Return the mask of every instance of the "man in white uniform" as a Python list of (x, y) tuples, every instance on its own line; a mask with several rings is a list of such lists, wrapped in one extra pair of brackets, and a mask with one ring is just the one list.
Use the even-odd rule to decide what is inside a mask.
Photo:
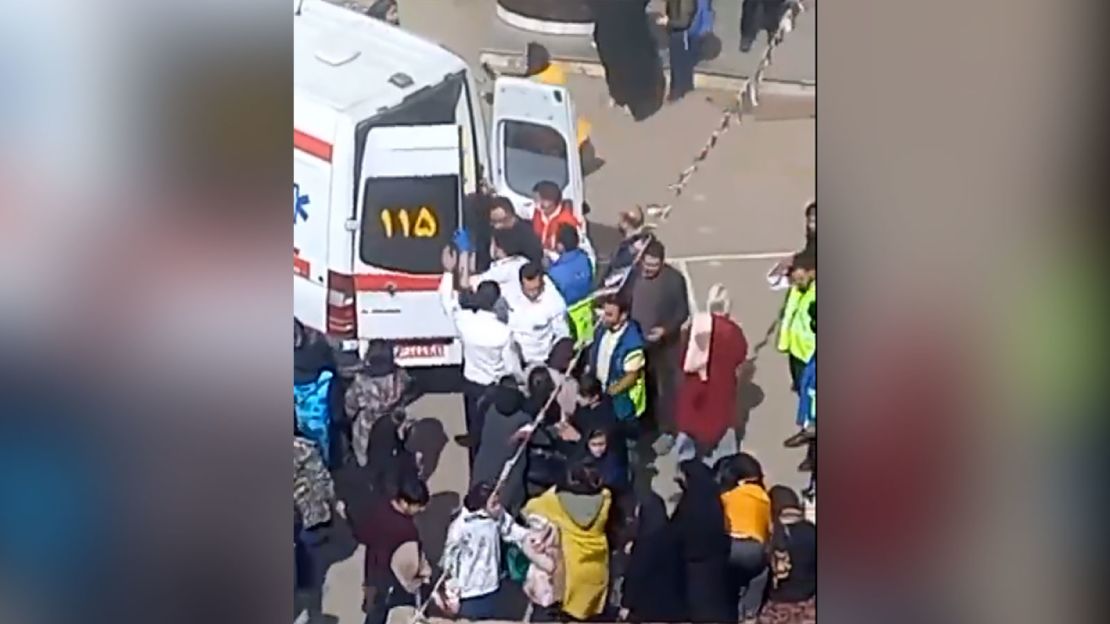
[(519, 269), (519, 282), (521, 294), (508, 299), (510, 308), (509, 325), (526, 367), (545, 364), (553, 346), (561, 339), (570, 337), (566, 303), (545, 274), (540, 263), (530, 262)]
[(482, 281), (470, 296), (467, 307), (461, 306), (455, 284), (454, 271), (458, 263), (458, 255), (448, 247), (443, 256), (444, 271), (439, 288), (439, 294), (445, 310), (454, 323), (463, 349), (463, 392), (467, 436), (459, 442), (468, 447), (471, 466), (476, 456), (484, 422), (485, 409), (478, 402), (505, 376), (522, 377), (520, 362), (513, 343), (513, 334), (507, 325), (498, 319), (494, 310), (500, 297), (500, 290), (494, 281)]

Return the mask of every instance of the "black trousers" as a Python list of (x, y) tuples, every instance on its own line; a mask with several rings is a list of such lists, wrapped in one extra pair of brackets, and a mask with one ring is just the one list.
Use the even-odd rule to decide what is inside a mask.
[(416, 606), (416, 597), (406, 592), (397, 584), (378, 591), (372, 604), (367, 605), (364, 624), (386, 624), (389, 613), (394, 607), (403, 606)]
[(677, 344), (665, 344), (660, 346), (650, 347), (645, 353), (646, 359), (647, 413), (650, 423), (657, 433), (675, 435), (677, 431), (674, 415), (679, 379), (679, 358)]
[(485, 419), (485, 413), (488, 407), (488, 395), (494, 385), (483, 385), (464, 379), (463, 383), (464, 411), (467, 434), (470, 439), (470, 445), (468, 449), (469, 465), (472, 470), (478, 450)]
[(740, 24), (741, 41), (755, 42), (760, 30), (764, 30), (771, 36), (777, 29), (778, 22), (782, 17), (785, 6), (784, 0), (743, 0)]

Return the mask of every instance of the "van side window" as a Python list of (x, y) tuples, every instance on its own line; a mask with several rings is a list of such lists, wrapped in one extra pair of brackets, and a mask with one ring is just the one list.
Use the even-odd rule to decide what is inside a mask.
[(506, 182), (513, 191), (524, 196), (530, 196), (536, 183), (546, 180), (554, 182), (565, 189), (569, 182), (569, 167), (566, 142), (560, 133), (549, 127), (516, 120), (502, 121), (505, 150)]

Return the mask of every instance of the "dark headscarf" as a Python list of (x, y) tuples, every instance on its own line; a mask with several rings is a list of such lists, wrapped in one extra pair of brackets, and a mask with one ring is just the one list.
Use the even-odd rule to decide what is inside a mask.
[(635, 621), (652, 622), (680, 622), (689, 620), (684, 589), (685, 571), (676, 532), (669, 524), (664, 500), (648, 489), (637, 493), (639, 512), (635, 530), (635, 536), (624, 577), (622, 605), (630, 611)]
[(686, 571), (687, 622), (735, 622), (737, 618), (737, 587), (729, 572), (728, 556), (731, 543), (727, 530), (724, 511), (719, 495), (719, 488), (712, 471), (699, 460), (687, 460), (678, 465), (684, 478), (683, 493), (672, 519), (672, 524), (677, 534)]
[[(582, 438), (576, 443), (564, 448), (564, 452), (570, 461), (580, 461), (588, 463), (594, 466), (600, 474), (604, 485), (610, 489), (615, 497), (623, 496), (630, 488), (628, 476), (627, 453), (626, 447), (615, 431), (607, 428), (581, 430)], [(589, 441), (600, 434), (605, 435), (607, 442), (607, 449), (601, 457), (594, 457), (589, 450)]]
[(682, 462), (678, 467), (684, 478), (683, 492), (672, 519), (682, 541), (684, 557), (688, 560), (701, 560), (728, 557), (729, 540), (723, 507), (720, 499), (719, 488), (712, 471), (702, 462), (696, 459)]
[(771, 503), (772, 518), (776, 520), (783, 511), (788, 509), (802, 511), (802, 505), (800, 499), (793, 489), (782, 485), (774, 485), (768, 492)]
[(562, 373), (567, 373), (575, 354), (575, 343), (573, 339), (565, 338), (556, 342), (552, 347), (546, 363), (548, 367)]
[(336, 370), (334, 354), (326, 340), (319, 333), (306, 328), (295, 318), (294, 323), (294, 384), (309, 383), (315, 381), (323, 370)]
[(764, 474), (760, 462), (751, 455), (743, 452), (719, 459), (714, 467), (715, 476), (721, 492), (732, 490), (742, 483), (750, 482), (763, 485)]
[(668, 517), (665, 503), (659, 495), (651, 491), (642, 491), (637, 493), (637, 503), (639, 510), (637, 519), (636, 540), (641, 540), (651, 537), (666, 529), (668, 524)]
[(393, 374), (397, 370), (392, 342), (380, 339), (373, 339), (369, 343), (363, 362), (364, 371), (371, 377), (385, 377)]
[(514, 387), (509, 387), (502, 385), (493, 389), (494, 397), (494, 406), (498, 413), (507, 416), (513, 415), (521, 410), (524, 402), (524, 396)]
[(536, 417), (546, 404), (547, 409), (545, 413), (544, 424), (550, 425), (558, 421), (561, 414), (556, 401), (548, 402), (557, 387), (546, 367), (536, 367), (528, 374), (528, 396), (523, 409), (531, 416)]
[(372, 487), (378, 492), (399, 475), (417, 473), (417, 468), (414, 454), (406, 448), (405, 440), (401, 432), (401, 425), (405, 419), (404, 410), (398, 410), (390, 414), (380, 417), (371, 428), (368, 441), (368, 454), (367, 473)]
[(595, 464), (586, 460), (576, 462), (569, 466), (561, 483), (557, 484), (556, 489), (561, 492), (568, 492), (574, 494), (589, 496), (600, 494), (603, 486), (602, 477)]

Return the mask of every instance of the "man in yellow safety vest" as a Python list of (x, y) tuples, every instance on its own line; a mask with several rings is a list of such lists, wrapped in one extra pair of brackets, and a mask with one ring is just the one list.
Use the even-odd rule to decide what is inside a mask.
[(779, 324), (777, 347), (779, 351), (787, 354), (793, 391), (798, 392), (802, 375), (816, 348), (816, 335), (811, 325), (810, 307), (816, 300), (816, 275), (815, 258), (810, 254), (798, 254), (794, 258), (790, 271), (791, 286), (786, 298)]

